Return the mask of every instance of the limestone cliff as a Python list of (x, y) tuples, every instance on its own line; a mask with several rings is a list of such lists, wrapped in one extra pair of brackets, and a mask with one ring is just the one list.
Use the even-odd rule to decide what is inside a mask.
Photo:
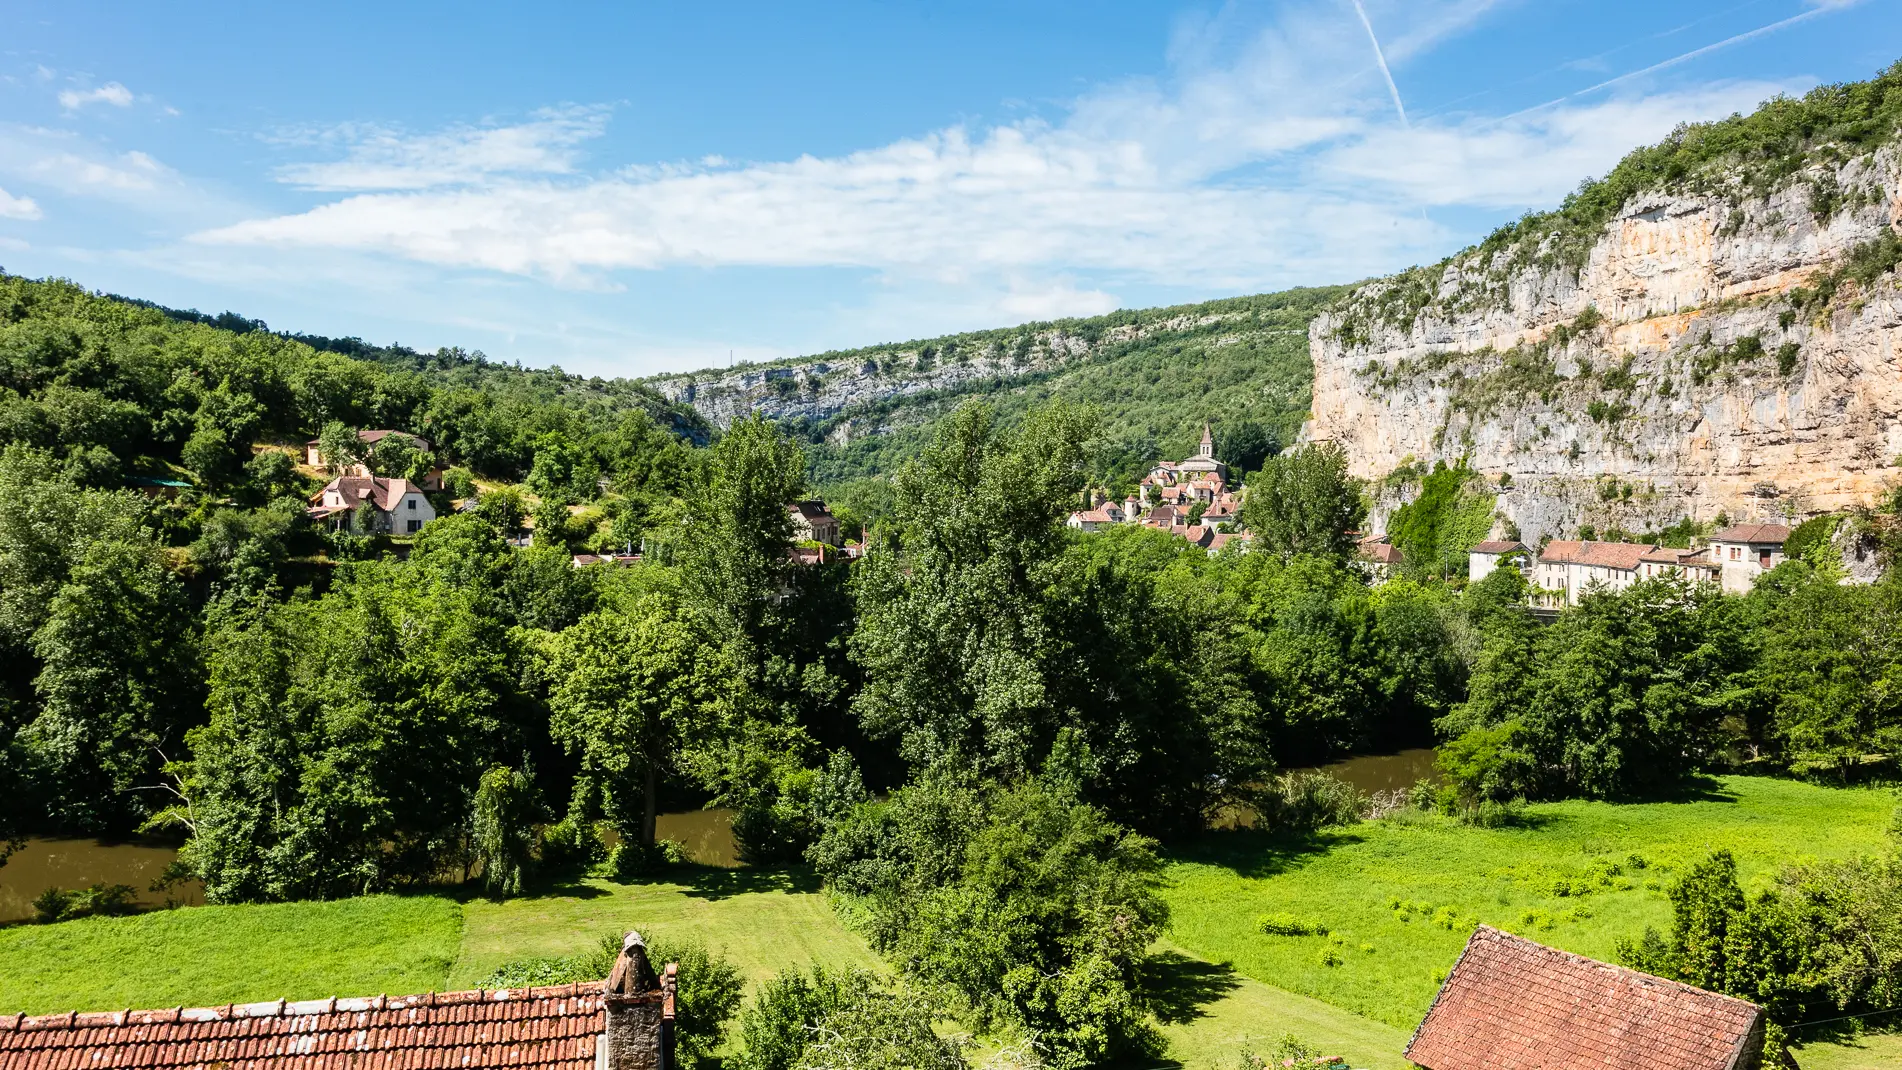
[(650, 384), (670, 400), (690, 405), (711, 423), (723, 428), (737, 418), (756, 411), (776, 420), (803, 419), (829, 426), (828, 440), (837, 445), (883, 429), (878, 423), (868, 425), (853, 412), (880, 402), (946, 392), (965, 392), (992, 385), (1001, 386), (1055, 371), (1114, 346), (1151, 337), (1211, 328), (1233, 319), (1243, 331), (1254, 327), (1249, 311), (1208, 308), (1132, 312), (1135, 322), (1109, 323), (1110, 317), (1056, 324), (1042, 324), (870, 348), (772, 364), (653, 379)]
[(1571, 532), (1583, 523), (1635, 532), (1662, 528), (1681, 519), (1770, 519), (1866, 504), (1897, 476), (1902, 434), (1902, 308), (1894, 266), (1902, 256), (1902, 166), (1893, 143), (1870, 151), (1821, 153), (1770, 183), (1719, 170), (1700, 181), (1635, 194), (1571, 244), (1554, 229), (1512, 228), (1444, 263), (1366, 284), (1310, 326), (1315, 396), (1305, 436), (1342, 442), (1360, 476), (1380, 478), (1407, 464), (1463, 459), (1499, 484), (1499, 525), (1515, 524), (1525, 539)]

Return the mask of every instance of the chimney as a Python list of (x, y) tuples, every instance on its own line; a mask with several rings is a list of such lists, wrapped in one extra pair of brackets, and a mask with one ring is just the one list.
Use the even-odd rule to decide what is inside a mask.
[(674, 1040), (677, 964), (667, 964), (658, 976), (649, 962), (642, 937), (632, 930), (625, 936), (623, 948), (605, 985), (606, 1029), (596, 1070), (674, 1070)]

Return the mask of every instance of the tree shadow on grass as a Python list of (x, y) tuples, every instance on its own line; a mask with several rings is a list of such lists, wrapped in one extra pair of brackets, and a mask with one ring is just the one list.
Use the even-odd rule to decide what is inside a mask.
[(686, 894), (691, 897), (712, 900), (719, 900), (742, 894), (778, 892), (795, 893), (814, 893), (821, 890), (822, 882), (816, 873), (804, 866), (727, 868), (692, 865), (670, 867), (663, 875), (663, 879), (686, 886)]
[(1269, 877), (1297, 867), (1310, 857), (1323, 854), (1337, 847), (1363, 842), (1365, 838), (1351, 829), (1329, 828), (1317, 832), (1299, 833), (1245, 829), (1214, 830), (1179, 845), (1169, 853), (1174, 860), (1222, 866), (1242, 876), (1254, 878)]
[(1703, 774), (1694, 774), (1674, 784), (1664, 785), (1647, 792), (1637, 793), (1618, 801), (1638, 803), (1680, 803), (1711, 802), (1736, 803), (1740, 796), (1727, 788), (1715, 777)]
[(1175, 951), (1166, 951), (1149, 957), (1142, 967), (1142, 987), (1158, 1020), (1166, 1024), (1182, 1024), (1207, 1015), (1204, 1007), (1220, 1000), (1240, 986), (1241, 982), (1232, 967), (1197, 959)]

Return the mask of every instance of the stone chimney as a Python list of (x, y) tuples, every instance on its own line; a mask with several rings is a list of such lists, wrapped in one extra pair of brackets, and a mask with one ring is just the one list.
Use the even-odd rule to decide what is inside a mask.
[(643, 939), (636, 931), (625, 935), (623, 948), (604, 987), (606, 1010), (606, 1029), (596, 1070), (674, 1070), (674, 1040), (677, 964), (667, 964), (658, 975), (650, 964)]

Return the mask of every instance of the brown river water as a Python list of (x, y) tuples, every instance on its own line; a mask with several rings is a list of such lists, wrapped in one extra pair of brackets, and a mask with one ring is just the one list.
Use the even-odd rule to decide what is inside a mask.
[[(94, 840), (32, 838), (0, 868), (0, 924), (33, 918), (32, 900), (50, 886), (68, 890), (100, 884), (124, 884), (134, 888), (139, 904), (156, 908), (167, 904), (196, 905), (203, 903), (202, 889), (193, 881), (158, 893), (148, 889), (177, 855), (176, 845), (150, 841), (103, 842)], [(740, 865), (731, 831), (732, 809), (709, 809), (658, 815), (657, 836), (683, 843), (691, 860), (704, 865), (731, 867)], [(1434, 750), (1418, 748), (1387, 755), (1353, 757), (1320, 767), (1366, 793), (1404, 789), (1433, 775)]]
[[(122, 884), (132, 887), (141, 906), (199, 905), (204, 902), (202, 888), (195, 880), (157, 893), (148, 889), (177, 855), (177, 845), (162, 841), (132, 841), (110, 842), (88, 839), (34, 838), (0, 866), (0, 924), (34, 918), (33, 899), (52, 886), (66, 891), (101, 884)], [(732, 810), (716, 809), (658, 815), (657, 832), (661, 838), (683, 842), (693, 862), (730, 868), (739, 864), (731, 831)]]

